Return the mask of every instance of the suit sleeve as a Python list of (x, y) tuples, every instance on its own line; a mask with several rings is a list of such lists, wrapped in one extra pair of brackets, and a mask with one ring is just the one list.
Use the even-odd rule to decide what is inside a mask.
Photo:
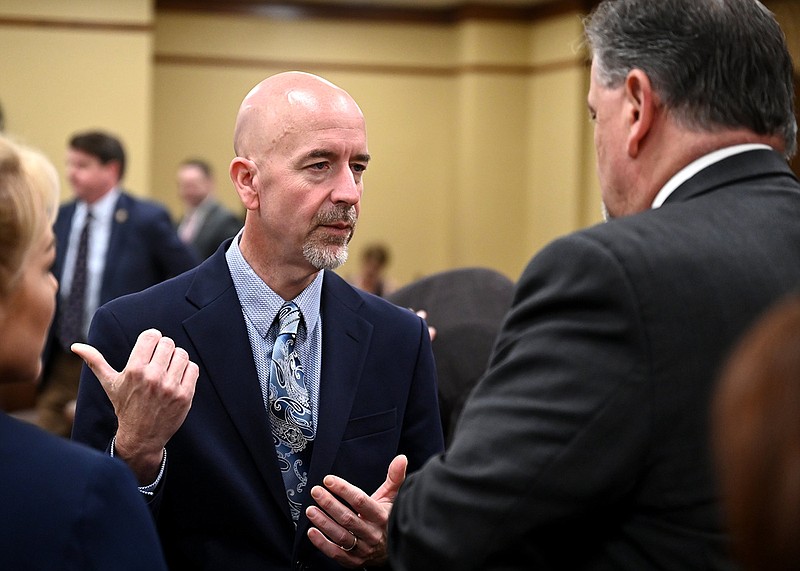
[(447, 454), (432, 459), (421, 471), (409, 477), (398, 496), (390, 521), (390, 561), (395, 571), (449, 569), (467, 570), (485, 568), (487, 561), (508, 558), (513, 546), (538, 541), (545, 545), (549, 533), (607, 509), (629, 493), (643, 464), (649, 429), (646, 346), (635, 297), (623, 267), (604, 247), (579, 235), (557, 240), (534, 258), (520, 279), (511, 309), (498, 336), (489, 368), (467, 403)]
[(101, 571), (111, 569), (119, 571), (151, 570), (158, 571), (167, 569), (153, 521), (145, 504), (137, 491), (133, 476), (120, 461), (100, 457), (95, 460), (96, 466), (91, 472), (90, 478), (86, 485), (80, 516), (75, 525), (75, 541), (70, 542), (77, 562), (76, 569)]

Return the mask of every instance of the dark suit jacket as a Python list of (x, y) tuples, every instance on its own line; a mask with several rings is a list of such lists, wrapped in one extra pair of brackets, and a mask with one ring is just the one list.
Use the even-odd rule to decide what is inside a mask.
[(225, 240), (234, 236), (243, 225), (243, 220), (238, 217), (218, 202), (214, 201), (210, 205), (203, 221), (191, 241), (191, 245), (195, 250), (201, 260), (208, 258)]
[[(140, 331), (154, 326), (186, 350), (201, 369), (189, 417), (168, 444), (168, 471), (157, 498), (157, 521), (169, 567), (177, 569), (289, 570), (298, 561), (308, 569), (340, 569), (315, 549), (306, 536), (309, 521), (302, 515), (296, 533), (289, 513), (242, 311), (225, 259), (225, 245), (195, 270), (138, 294), (112, 301), (97, 312), (89, 338), (118, 370), (122, 369)], [(371, 494), (384, 481), (390, 460), (399, 452), (408, 455), (412, 471), (444, 446), (436, 401), (435, 373), (427, 328), (417, 316), (376, 297), (356, 291), (333, 272), (325, 272), (322, 292), (323, 346), (318, 426), (310, 468), (310, 485), (318, 484), (326, 474), (337, 474)], [(105, 450), (115, 430), (114, 412), (96, 378), (84, 367), (73, 438)]]
[[(199, 260), (193, 251), (181, 242), (172, 224), (168, 212), (159, 204), (123, 193), (119, 197), (115, 210), (100, 295), (100, 305), (125, 294), (139, 291), (183, 272), (195, 266)], [(54, 277), (61, 281), (68, 244), (70, 230), (77, 203), (73, 201), (61, 206), (54, 227), (56, 242), (56, 258), (53, 268)], [(45, 353), (45, 371), (48, 367), (48, 360), (55, 338), (59, 311), (51, 328)]]
[(532, 260), (520, 280), (511, 309), (497, 339), (489, 369), (467, 403), (447, 456), (436, 458), (406, 482), (393, 509), (390, 531), (391, 562), (395, 571), (519, 569), (726, 569), (726, 539), (722, 532), (708, 445), (708, 409), (714, 378), (733, 342), (768, 305), (800, 285), (800, 187), (781, 155), (761, 150), (738, 155), (709, 167), (679, 187), (661, 208), (610, 222), (556, 240)]
[(122, 462), (47, 433), (33, 426), (0, 413), (0, 552), (0, 570), (116, 571), (167, 570), (152, 519), (145, 503), (136, 490), (134, 477)]
[(470, 267), (443, 271), (421, 278), (386, 296), (387, 300), (400, 306), (427, 310), (427, 323), (436, 329), (436, 335), (433, 345), (438, 381), (438, 395), (446, 446), (451, 440), (453, 431), (468, 395), (486, 370), (495, 338), (504, 317), (509, 308), (514, 289), (514, 283), (499, 272), (486, 268)]

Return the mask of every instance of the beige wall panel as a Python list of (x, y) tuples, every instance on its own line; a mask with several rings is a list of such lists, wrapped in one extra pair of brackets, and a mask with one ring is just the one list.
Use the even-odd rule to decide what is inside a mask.
[[(150, 162), (151, 72), (151, 44), (149, 32), (80, 30), (18, 26), (0, 27), (0, 52), (14, 55), (0, 60), (0, 75), (3, 79), (0, 96), (6, 117), (6, 130), (47, 153), (63, 175), (63, 165), (68, 137), (77, 130), (100, 128), (114, 132), (122, 138), (129, 155), (129, 168), (125, 183), (135, 193), (148, 194)], [(62, 197), (70, 196), (69, 188), (64, 185)]]
[(121, 23), (138, 23), (151, 21), (153, 10), (151, 0), (5, 0), (0, 1), (0, 16), (9, 17), (41, 17), (88, 21), (111, 21)]
[(461, 64), (492, 64), (504, 66), (527, 64), (529, 51), (529, 25), (525, 23), (521, 24), (514, 24), (497, 22), (467, 21), (459, 26), (460, 56)]
[(531, 158), (529, 176), (528, 245), (532, 254), (554, 238), (579, 228), (583, 225), (583, 217), (586, 175), (586, 161), (583, 155), (586, 149), (587, 121), (583, 83), (585, 71), (580, 65), (575, 67), (535, 76), (530, 85)]
[(451, 266), (449, 246), (449, 220), (452, 211), (454, 174), (451, 167), (456, 117), (455, 106), (456, 92), (452, 78), (442, 77), (329, 73), (322, 74), (348, 90), (359, 103), (366, 117), (370, 152), (373, 157), (365, 178), (365, 192), (362, 202), (362, 216), (352, 246), (351, 260), (340, 271), (344, 276), (357, 270), (361, 250), (371, 242), (382, 241), (390, 247), (392, 254), (390, 273), (398, 282), (404, 283)]
[(161, 64), (155, 66), (152, 188), (161, 201), (168, 205), (176, 217), (181, 214), (180, 203), (176, 194), (175, 173), (180, 162), (189, 158), (201, 158), (209, 161), (215, 172), (219, 199), (237, 212), (241, 212), (241, 205), (229, 179), (228, 168), (233, 156), (233, 131), (236, 114), (242, 99), (258, 80), (259, 72), (254, 70), (211, 68)]
[(454, 28), (438, 25), (415, 25), (384, 23), (356, 23), (345, 21), (295, 20), (276, 20), (255, 17), (247, 18), (223, 15), (192, 15), (166, 11), (157, 13), (156, 23), (157, 53), (225, 57), (340, 64), (348, 62), (364, 65), (393, 66), (436, 66), (451, 65), (455, 57)]
[(584, 69), (574, 48), (580, 35), (580, 19), (576, 14), (529, 25), (470, 21), (455, 25), (375, 24), (312, 20), (295, 21), (161, 12), (156, 14), (156, 48), (153, 185), (177, 214), (173, 174), (179, 161), (190, 155), (206, 156), (217, 169), (221, 198), (230, 205), (238, 205), (227, 177), (233, 119), (241, 98), (259, 79), (286, 68), (298, 68), (323, 75), (353, 93), (367, 116), (370, 150), (374, 158), (366, 176), (362, 216), (351, 250), (351, 260), (340, 271), (344, 276), (354, 272), (364, 245), (383, 240), (394, 250), (391, 274), (403, 283), (434, 272), (463, 265), (488, 265), (516, 279), (532, 251), (559, 233), (579, 227), (587, 218), (586, 180), (593, 163), (584, 155), (592, 137), (586, 128)]
[(583, 33), (582, 18), (580, 14), (574, 13), (542, 20), (533, 23), (530, 28), (531, 63), (537, 65), (549, 64), (554, 62), (579, 61), (584, 58), (582, 49)]
[(465, 74), (459, 82), (460, 101), (456, 172), (458, 176), (456, 185), (452, 227), (453, 263), (458, 266), (482, 266), (494, 268), (515, 280), (523, 266), (526, 254), (523, 242), (525, 221), (525, 183), (529, 156), (525, 141), (528, 127), (526, 77), (518, 75), (499, 74)]

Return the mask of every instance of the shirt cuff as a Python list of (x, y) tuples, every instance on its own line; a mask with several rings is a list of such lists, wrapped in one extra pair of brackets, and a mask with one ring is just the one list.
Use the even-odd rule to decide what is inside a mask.
[[(157, 488), (163, 476), (165, 469), (167, 457), (166, 448), (163, 449), (162, 459), (159, 472), (154, 482), (146, 486), (138, 486), (139, 492), (145, 495), (153, 496), (156, 488)], [(114, 458), (116, 435), (112, 439), (110, 449), (110, 456)]]

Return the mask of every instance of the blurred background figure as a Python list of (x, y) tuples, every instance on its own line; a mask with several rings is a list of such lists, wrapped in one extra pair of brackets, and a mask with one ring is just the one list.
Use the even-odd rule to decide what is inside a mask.
[[(58, 570), (97, 569), (131, 570), (140, 569), (166, 570), (152, 520), (131, 473), (120, 461), (44, 432), (29, 424), (0, 412), (0, 569)], [(41, 369), (41, 355), (49, 326), (54, 314), (57, 283), (50, 269), (55, 257), (55, 245), (52, 227), (58, 200), (58, 176), (52, 164), (40, 153), (20, 146), (0, 135), (0, 384), (19, 382), (35, 383)]]
[(178, 233), (182, 241), (193, 248), (201, 259), (207, 259), (224, 240), (235, 235), (243, 225), (243, 221), (215, 199), (215, 183), (211, 167), (206, 161), (198, 159), (189, 159), (180, 164), (177, 175), (177, 183), (179, 196), (185, 206), (185, 212), (178, 226)]
[(486, 268), (460, 268), (431, 275), (411, 283), (386, 296), (388, 300), (398, 305), (426, 311), (428, 325), (434, 328), (436, 332), (432, 346), (437, 370), (439, 403), (445, 442), (449, 444), (461, 411), (470, 392), (486, 370), (493, 345), (503, 319), (511, 304), (515, 284), (510, 279), (496, 271)]
[(119, 185), (125, 173), (126, 158), (122, 143), (115, 137), (99, 130), (75, 134), (70, 140), (66, 163), (67, 174), (75, 199), (60, 208), (54, 227), (57, 247), (53, 273), (59, 281), (58, 307), (45, 350), (45, 367), (37, 403), (38, 425), (63, 437), (70, 435), (72, 407), (77, 391), (82, 361), (69, 350), (71, 343), (85, 341), (92, 315), (100, 305), (122, 295), (142, 290), (193, 267), (199, 262), (194, 252), (179, 239), (168, 212), (161, 204), (137, 198), (123, 191)]
[(724, 509), (734, 542), (734, 550), (745, 569), (755, 571), (800, 570), (800, 543), (797, 538), (800, 527), (800, 295), (795, 295), (779, 303), (763, 316), (743, 339), (729, 359), (717, 388), (714, 415), (714, 440), (716, 447), (718, 471), (724, 494)]
[(362, 290), (380, 297), (384, 297), (396, 289), (395, 284), (387, 277), (386, 273), (390, 260), (390, 253), (388, 247), (379, 243), (368, 245), (363, 251), (361, 257), (361, 264), (358, 273), (349, 280), (352, 285)]

